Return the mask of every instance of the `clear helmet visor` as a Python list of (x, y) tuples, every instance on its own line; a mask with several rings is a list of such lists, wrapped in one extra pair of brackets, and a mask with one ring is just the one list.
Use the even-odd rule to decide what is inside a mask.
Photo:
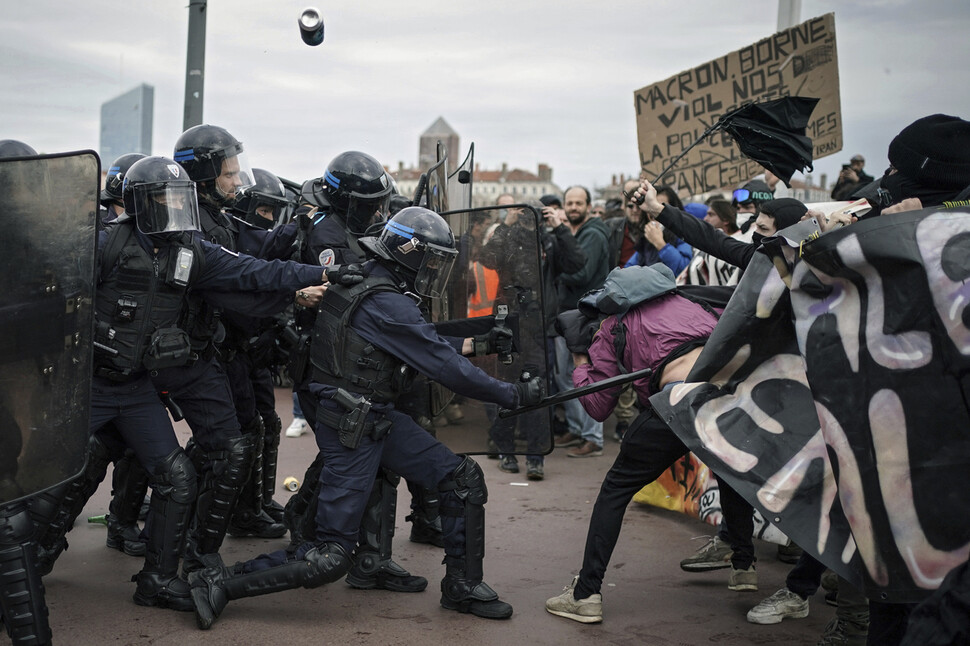
[(379, 196), (369, 195), (351, 194), (348, 204), (346, 219), (347, 226), (351, 233), (362, 236), (373, 224), (384, 222), (387, 217), (389, 201), (392, 193), (388, 192)]
[(417, 271), (414, 283), (415, 292), (422, 296), (430, 298), (440, 298), (444, 293), (457, 256), (457, 251), (432, 244), (427, 244), (422, 262)]
[(213, 181), (214, 187), (219, 197), (225, 200), (237, 198), (242, 191), (254, 186), (254, 175), (245, 152), (241, 151), (237, 154), (229, 156), (222, 160), (219, 173)]
[(161, 184), (144, 184), (135, 186), (130, 189), (133, 193), (134, 213), (128, 214), (134, 217), (139, 230), (147, 235), (200, 230), (199, 214), (194, 181), (174, 181)]

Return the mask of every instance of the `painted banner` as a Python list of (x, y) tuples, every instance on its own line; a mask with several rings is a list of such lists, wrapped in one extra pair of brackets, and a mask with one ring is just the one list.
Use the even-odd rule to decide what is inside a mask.
[(773, 238), (763, 246), (771, 256), (756, 254), (686, 383), (650, 399), (652, 404), (691, 450), (800, 546), (873, 597), (892, 602), (917, 601), (938, 586), (949, 571), (967, 560), (970, 552), (970, 496), (965, 495), (970, 456), (970, 213), (930, 209), (866, 220), (802, 243)]
[[(815, 97), (820, 99), (806, 130), (814, 145), (813, 158), (818, 159), (842, 150), (842, 124), (834, 14), (830, 13), (807, 21), (716, 59), (681, 72), (663, 81), (646, 86), (634, 92), (641, 168), (652, 178), (657, 176), (667, 163), (687, 148), (722, 115), (744, 104), (787, 96)], [(764, 171), (760, 165), (743, 157), (727, 132), (717, 132), (687, 154), (664, 181), (694, 195), (727, 187), (735, 187)]]
[[(656, 480), (645, 487), (633, 497), (634, 502), (646, 504), (681, 513), (699, 519), (712, 526), (719, 527), (722, 519), (722, 513), (719, 496), (719, 486), (716, 478), (709, 468), (692, 453), (688, 453), (673, 465)], [(754, 526), (753, 537), (777, 544), (784, 545), (788, 543), (788, 537), (775, 527), (766, 521), (763, 515), (756, 509), (754, 513)]]

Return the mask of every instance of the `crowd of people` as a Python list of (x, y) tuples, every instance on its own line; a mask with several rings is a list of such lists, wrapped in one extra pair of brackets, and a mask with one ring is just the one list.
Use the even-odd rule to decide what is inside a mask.
[[(564, 401), (554, 412), (554, 448), (577, 460), (604, 455), (604, 420), (614, 415), (619, 454), (606, 474), (591, 516), (581, 569), (561, 594), (546, 601), (547, 612), (583, 623), (603, 622), (602, 581), (631, 498), (688, 451), (648, 399), (685, 381), (729, 298), (764, 239), (808, 218), (816, 218), (821, 232), (857, 222), (856, 214), (814, 212), (795, 198), (774, 196), (775, 176), (753, 177), (731, 193), (685, 204), (675, 188), (635, 179), (624, 184), (619, 212), (612, 212), (581, 185), (525, 205), (513, 195), (500, 195), (493, 215), (473, 214), (459, 235), (418, 196), (400, 196), (384, 166), (367, 154), (351, 150), (333, 158), (323, 175), (294, 188), (267, 170), (249, 167), (242, 142), (223, 128), (204, 124), (185, 131), (174, 144), (172, 157), (125, 155), (110, 164), (101, 198), (96, 274), (94, 367), (87, 460), (80, 477), (28, 500), (26, 507), (0, 507), (0, 529), (18, 528), (16, 560), (25, 571), (50, 572), (65, 549), (72, 524), (114, 463), (107, 545), (145, 561), (135, 579), (134, 603), (195, 613), (199, 628), (210, 629), (230, 601), (300, 587), (314, 588), (343, 578), (354, 588), (417, 592), (429, 583), (392, 560), (397, 484), (403, 476), (411, 494), (411, 540), (444, 548), (441, 607), (494, 620), (508, 618), (514, 611), (483, 578), (486, 476), (476, 460), (452, 452), (435, 437), (427, 383), (441, 382), (460, 398), (488, 402), (490, 439), (499, 470), (519, 473), (515, 438), (525, 439), (527, 479), (546, 479), (540, 425), (498, 416), (496, 411), (538, 404), (550, 392), (565, 391), (643, 368), (653, 372), (627, 385)], [(876, 181), (864, 173), (862, 156), (852, 157), (832, 193), (834, 200), (869, 199), (868, 217), (968, 200), (970, 122), (937, 114), (909, 125), (889, 144), (890, 169)], [(518, 270), (507, 261), (537, 241), (543, 327), (534, 342), (551, 376), (500, 380), (478, 368), (466, 357), (510, 354), (524, 347), (503, 324), (462, 337), (439, 335), (428, 309), (447, 294), (453, 266), (460, 262), (468, 317), (491, 316)], [(757, 590), (751, 505), (723, 482), (719, 494), (725, 523), (717, 537), (681, 565), (687, 572), (729, 568), (729, 590)], [(869, 599), (844, 579), (838, 581), (838, 612), (818, 644), (903, 644), (909, 606)], [(747, 620), (760, 625), (806, 616), (826, 567), (803, 552), (783, 588), (751, 608)], [(0, 609), (15, 644), (46, 643), (50, 638), (39, 577), (28, 577), (6, 584)], [(319, 451), (285, 508), (274, 500), (279, 441), (313, 431)], [(218, 554), (225, 535), (279, 538), (290, 532), (290, 546), (227, 567)], [(274, 370), (282, 364), (293, 383), (294, 422), (285, 431), (276, 410)], [(193, 437), (182, 447), (173, 431), (172, 417), (186, 419)], [(34, 154), (28, 145), (0, 141), (5, 157)], [(137, 524), (150, 488), (144, 528)], [(691, 287), (718, 287), (715, 297)]]

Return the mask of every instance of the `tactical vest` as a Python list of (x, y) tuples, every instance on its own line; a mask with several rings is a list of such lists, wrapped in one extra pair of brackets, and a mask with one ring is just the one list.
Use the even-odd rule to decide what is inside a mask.
[[(187, 347), (180, 352), (174, 345), (187, 338), (177, 326), (187, 289), (200, 273), (204, 263), (204, 253), (199, 242), (185, 235), (177, 244), (164, 244), (156, 255), (144, 249), (136, 238), (133, 219), (122, 218), (108, 226), (108, 238), (101, 256), (101, 281), (96, 292), (95, 309), (95, 374), (117, 380), (124, 380), (146, 368), (161, 367), (167, 361), (173, 365), (183, 364), (188, 361)], [(192, 254), (191, 268), (187, 275), (178, 275), (178, 256), (187, 251)], [(146, 365), (146, 351), (150, 359)]]
[(350, 287), (330, 285), (321, 301), (314, 328), (310, 354), (314, 381), (368, 397), (373, 402), (393, 402), (408, 386), (410, 370), (402, 361), (378, 348), (358, 334), (350, 325), (353, 315), (365, 297), (377, 292), (400, 292), (394, 281), (385, 277), (368, 276), (363, 282)]
[[(212, 343), (214, 339), (219, 343), (224, 333), (220, 327), (221, 309), (210, 305), (206, 300), (197, 294), (189, 294), (183, 318), (179, 325), (189, 334), (193, 349), (200, 353), (214, 350)], [(207, 204), (200, 202), (199, 216), (202, 233), (207, 240), (231, 251), (236, 251), (237, 243), (235, 225), (222, 212)]]

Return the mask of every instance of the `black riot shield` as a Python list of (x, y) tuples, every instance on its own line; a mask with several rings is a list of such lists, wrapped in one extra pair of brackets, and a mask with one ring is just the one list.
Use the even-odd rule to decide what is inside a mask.
[(100, 162), (93, 150), (74, 153), (0, 159), (0, 213), (5, 231), (0, 240), (0, 465), (0, 505), (25, 498), (73, 478), (83, 469), (90, 416), (90, 379), (92, 370), (93, 290), (97, 208), (100, 183)]
[[(486, 207), (441, 213), (455, 230), (460, 254), (453, 273), (446, 312), (441, 312), (435, 322), (440, 334), (447, 336), (467, 337), (488, 332), (495, 325), (504, 325), (513, 332), (514, 350), (510, 356), (489, 355), (470, 358), (476, 365), (498, 379), (515, 382), (525, 375), (547, 377), (550, 371), (546, 348), (547, 328), (543, 306), (544, 298), (541, 276), (539, 215), (532, 207), (521, 205), (506, 208)], [(446, 409), (436, 428), (438, 438), (457, 453), (541, 455), (552, 451), (551, 409), (536, 410), (508, 420), (499, 418), (497, 405), (457, 398), (451, 401), (458, 411)], [(499, 217), (508, 212), (507, 220)]]

